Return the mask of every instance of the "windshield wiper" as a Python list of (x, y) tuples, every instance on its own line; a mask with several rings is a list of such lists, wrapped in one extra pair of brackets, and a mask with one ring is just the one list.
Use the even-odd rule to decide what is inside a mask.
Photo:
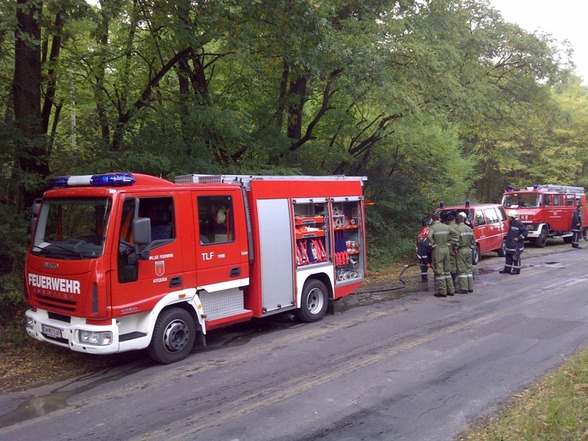
[(57, 254), (61, 253), (55, 253), (53, 249), (56, 249), (67, 252), (68, 255), (77, 257), (82, 260), (85, 257), (81, 253), (75, 250), (60, 244), (52, 242), (47, 246), (42, 248), (38, 246), (33, 246), (33, 251), (42, 254), (48, 255)]

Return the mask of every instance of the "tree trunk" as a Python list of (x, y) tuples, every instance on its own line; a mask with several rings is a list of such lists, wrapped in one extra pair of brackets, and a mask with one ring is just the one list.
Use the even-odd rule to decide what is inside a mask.
[(18, 141), (18, 165), (23, 175), (20, 184), (20, 198), (17, 202), (21, 208), (31, 206), (35, 198), (41, 195), (44, 185), (44, 180), (49, 174), (49, 161), (41, 114), (41, 72), (40, 25), (38, 21), (42, 8), (42, 1), (17, 0), (17, 27), (15, 31), (15, 66), (13, 86), (14, 106), (16, 123), (21, 135)]
[(307, 78), (299, 78), (291, 84), (289, 93), (290, 99), (288, 109), (288, 122), (287, 135), (289, 139), (299, 140), (302, 135), (302, 116), (306, 99), (306, 94)]

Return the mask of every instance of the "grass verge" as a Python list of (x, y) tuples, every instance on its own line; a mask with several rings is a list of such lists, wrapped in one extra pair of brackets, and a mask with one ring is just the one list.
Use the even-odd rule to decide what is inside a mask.
[(588, 440), (588, 348), (568, 360), (565, 364), (520, 394), (515, 396), (502, 412), (470, 430), (459, 438), (460, 441), (535, 441), (540, 440), (559, 441)]

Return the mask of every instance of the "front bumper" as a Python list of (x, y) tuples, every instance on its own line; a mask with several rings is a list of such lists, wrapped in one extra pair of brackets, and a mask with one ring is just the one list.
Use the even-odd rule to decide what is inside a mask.
[[(31, 310), (26, 311), (27, 323), (26, 330), (29, 335), (35, 339), (68, 348), (74, 351), (95, 354), (111, 354), (120, 352), (119, 337), (119, 329), (114, 319), (110, 325), (87, 325), (85, 319), (71, 317), (69, 323), (63, 321), (50, 318), (48, 312), (44, 310), (39, 309), (35, 311)], [(83, 342), (81, 338), (82, 331), (87, 331), (93, 333), (111, 333), (111, 337), (108, 344), (101, 345), (91, 344), (87, 342)]]

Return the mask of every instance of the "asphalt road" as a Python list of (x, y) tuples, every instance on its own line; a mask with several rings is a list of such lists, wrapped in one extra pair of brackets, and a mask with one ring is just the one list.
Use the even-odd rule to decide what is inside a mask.
[(433, 285), (420, 283), (417, 269), (404, 273), (405, 288), (375, 284), (337, 303), (336, 313), (315, 324), (299, 324), (286, 315), (216, 331), (208, 338), (209, 348), (171, 366), (156, 365), (146, 358), (69, 381), (0, 397), (0, 440), (231, 440), (238, 441), (279, 440), (455, 440), (472, 422), (495, 412), (503, 402), (586, 346), (588, 337), (587, 250), (574, 250), (568, 245), (551, 245), (542, 250), (526, 248), (521, 276), (499, 275), (504, 259), (486, 256), (476, 270), (476, 293), (440, 299), (433, 297)]

